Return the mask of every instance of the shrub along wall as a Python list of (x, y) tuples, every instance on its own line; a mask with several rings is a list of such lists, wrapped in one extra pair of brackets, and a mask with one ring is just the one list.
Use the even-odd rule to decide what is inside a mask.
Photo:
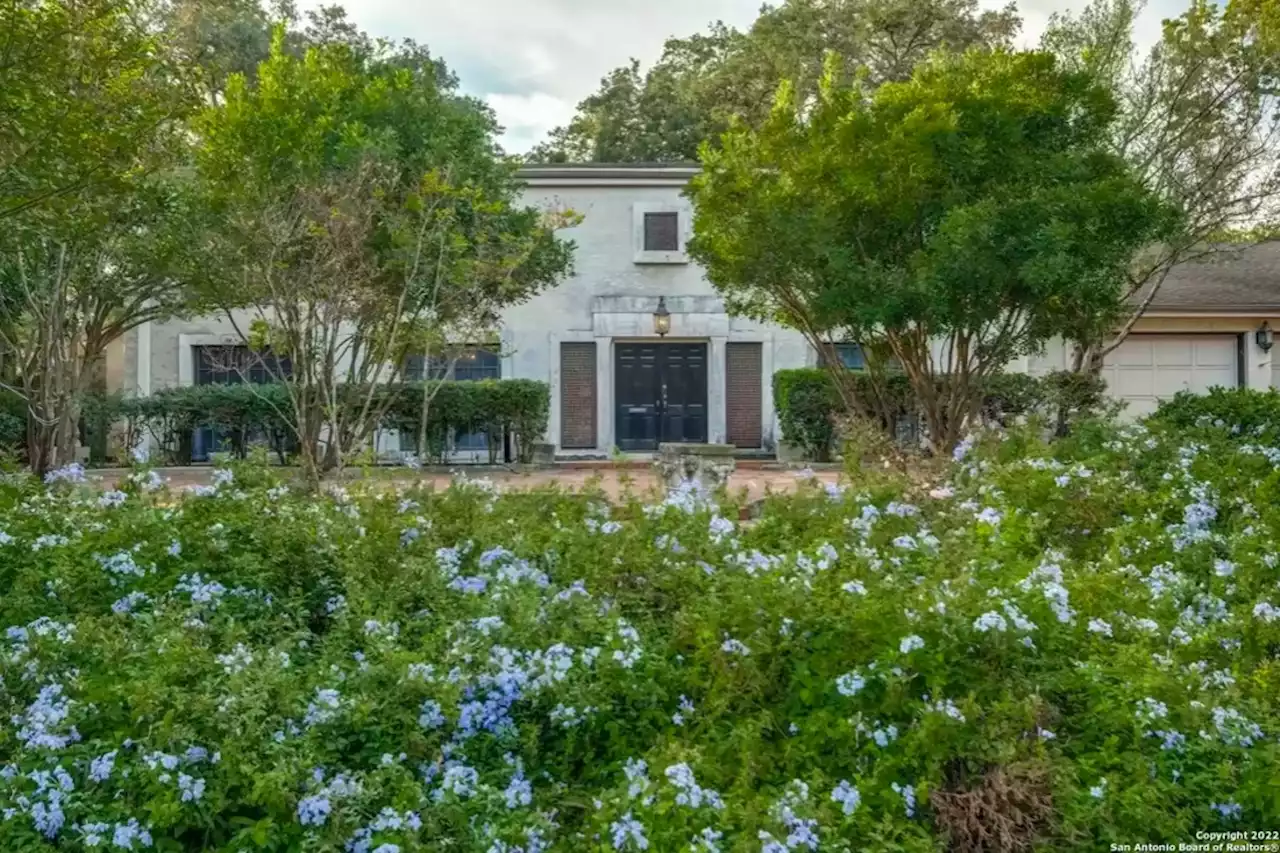
[[(222, 385), (214, 384), (165, 389), (146, 397), (126, 398), (116, 395), (91, 398), (85, 405), (84, 438), (90, 449), (106, 445), (106, 434), (114, 432), (123, 446), (133, 446), (144, 433), (152, 437), (161, 457), (169, 464), (191, 464), (195, 431), (212, 426), (223, 443), (217, 449), (243, 459), (253, 445), (266, 445), (284, 463), (294, 447), (289, 418), (291, 404), (285, 387), (278, 385)], [(508, 436), (516, 459), (526, 462), (532, 458), (533, 447), (547, 429), (551, 391), (545, 383), (528, 380), (489, 380), (477, 382), (410, 383), (382, 388), (378, 393), (396, 395), (381, 427), (401, 431), (402, 447), (412, 447), (419, 434), (424, 389), (431, 394), (427, 426), (428, 440), (427, 457), (442, 460), (447, 454), (450, 436), (479, 433), (487, 435), (490, 461), (500, 460)], [(92, 458), (99, 462), (104, 454), (94, 453)], [(4, 426), (3, 413), (0, 409), (0, 431)]]
[[(980, 413), (985, 422), (1002, 424), (1035, 411), (1057, 419), (1060, 431), (1069, 420), (1102, 406), (1105, 385), (1100, 378), (1060, 371), (1039, 378), (1024, 374), (999, 374), (986, 379)], [(774, 399), (784, 440), (800, 449), (809, 460), (822, 461), (829, 459), (837, 439), (835, 417), (842, 412), (842, 404), (828, 372), (820, 367), (777, 371), (773, 378)], [(896, 437), (906, 425), (914, 434), (919, 408), (907, 377), (901, 374), (887, 375), (880, 389), (881, 413), (878, 419), (882, 427)], [(854, 373), (856, 392), (863, 399), (875, 399), (876, 391), (868, 373)]]
[(497, 461), (505, 436), (511, 436), (514, 456), (521, 462), (531, 461), (534, 445), (545, 433), (549, 419), (550, 389), (546, 383), (521, 379), (409, 384), (399, 389), (384, 425), (400, 431), (402, 446), (415, 445), (421, 430), (424, 393), (431, 395), (427, 411), (427, 447), (423, 454), (429, 458), (441, 459), (448, 446), (448, 436), (481, 433), (487, 436), (490, 461)]

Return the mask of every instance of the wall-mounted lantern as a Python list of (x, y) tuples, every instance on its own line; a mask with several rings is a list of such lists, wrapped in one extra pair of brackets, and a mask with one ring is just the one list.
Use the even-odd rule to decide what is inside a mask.
[(671, 324), (671, 315), (665, 304), (665, 297), (660, 297), (657, 308), (653, 314), (653, 325), (655, 333), (660, 337), (663, 337), (670, 332)]
[(1264, 352), (1270, 352), (1274, 345), (1274, 333), (1268, 322), (1264, 320), (1261, 326), (1255, 332), (1255, 341), (1258, 347)]

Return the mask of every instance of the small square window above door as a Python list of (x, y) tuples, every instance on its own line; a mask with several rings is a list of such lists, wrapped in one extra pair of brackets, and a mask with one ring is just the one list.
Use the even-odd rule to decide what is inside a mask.
[(634, 262), (638, 264), (687, 264), (691, 261), (686, 253), (686, 241), (688, 236), (691, 212), (687, 207), (679, 203), (657, 202), (637, 202), (632, 205)]
[(646, 212), (644, 216), (644, 252), (676, 252), (680, 251), (679, 238), (679, 214), (675, 212)]

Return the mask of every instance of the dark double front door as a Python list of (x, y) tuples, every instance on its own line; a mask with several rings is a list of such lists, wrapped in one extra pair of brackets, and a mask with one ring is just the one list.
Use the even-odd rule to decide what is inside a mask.
[(616, 376), (615, 393), (618, 446), (623, 451), (655, 450), (660, 442), (705, 442), (707, 438), (707, 345), (703, 344), (644, 342), (615, 344)]

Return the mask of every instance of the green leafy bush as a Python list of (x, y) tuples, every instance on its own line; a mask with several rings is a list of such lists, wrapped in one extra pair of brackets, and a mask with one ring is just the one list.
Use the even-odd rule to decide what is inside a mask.
[(766, 500), (755, 523), (739, 525), (739, 508), (684, 489), (650, 501), (548, 491), (501, 494), (483, 481), (464, 481), (443, 492), (409, 488), (298, 495), (251, 466), (213, 473), (214, 484), (179, 497), (141, 469), (116, 493), (76, 487), (77, 470), (57, 472), (48, 488), (23, 479), (0, 483), (0, 624), (7, 627), (1, 661), (0, 850), (107, 849), (118, 838), (157, 850), (568, 851), (784, 850), (915, 851), (979, 847), (982, 833), (1005, 832), (1009, 849), (1100, 850), (1112, 844), (1175, 843), (1211, 831), (1270, 826), (1280, 817), (1275, 782), (1280, 769), (1280, 598), (1276, 537), (1280, 532), (1280, 449), (1088, 422), (1051, 448), (1025, 430), (962, 445), (945, 484), (932, 489), (884, 478), (872, 493), (812, 485)]
[(1251, 440), (1261, 436), (1275, 438), (1280, 432), (1280, 393), (1275, 389), (1260, 390), (1244, 388), (1230, 389), (1215, 387), (1205, 394), (1195, 394), (1184, 391), (1160, 404), (1153, 418), (1157, 422), (1184, 429), (1225, 430), (1235, 435)]
[[(1027, 416), (1038, 415), (1057, 420), (1060, 434), (1065, 434), (1068, 425), (1088, 416), (1099, 414), (1104, 407), (1105, 383), (1100, 377), (1058, 371), (1039, 377), (1017, 373), (991, 375), (983, 381), (983, 397), (978, 413), (985, 423), (1008, 426)], [(836, 423), (843, 407), (828, 372), (818, 367), (777, 371), (774, 376), (774, 398), (784, 439), (800, 448), (807, 457), (817, 461), (828, 460), (836, 437)], [(906, 432), (914, 437), (919, 408), (906, 376), (895, 373), (886, 374), (877, 389), (868, 373), (851, 374), (858, 398), (868, 401), (876, 415), (872, 420), (896, 438), (902, 426), (913, 427)]]
[(148, 396), (123, 399), (118, 406), (118, 419), (128, 423), (131, 431), (145, 428), (154, 439), (161, 457), (173, 464), (186, 465), (192, 461), (192, 435), (198, 428), (213, 427), (228, 439), (229, 451), (237, 458), (244, 459), (254, 441), (263, 442), (274, 449), (282, 462), (292, 443), (289, 416), (291, 405), (286, 389), (278, 384), (208, 384), (162, 389)]
[(802, 368), (777, 371), (773, 377), (773, 398), (784, 440), (800, 449), (806, 457), (818, 461), (828, 461), (835, 436), (834, 416), (841, 411), (841, 402), (827, 371), (820, 368)]
[(546, 383), (531, 380), (509, 379), (459, 382), (445, 381), (424, 387), (421, 383), (409, 384), (394, 390), (395, 400), (387, 419), (387, 425), (400, 431), (403, 440), (416, 441), (421, 429), (423, 390), (431, 394), (427, 417), (428, 455), (443, 459), (451, 435), (483, 433), (489, 437), (488, 446), (491, 461), (496, 461), (504, 435), (511, 435), (519, 462), (528, 462), (532, 459), (534, 445), (546, 432), (550, 407), (550, 389)]
[[(292, 408), (286, 387), (278, 384), (208, 384), (164, 389), (147, 397), (102, 400), (95, 411), (111, 411), (115, 423), (128, 431), (146, 429), (154, 438), (161, 457), (173, 464), (190, 464), (192, 456), (192, 434), (200, 427), (215, 427), (226, 439), (230, 454), (244, 460), (255, 443), (267, 444), (283, 462), (295, 444), (290, 423)], [(452, 434), (487, 433), (491, 458), (502, 450), (504, 436), (511, 435), (519, 461), (530, 461), (534, 444), (546, 431), (550, 401), (548, 384), (529, 380), (492, 380), (479, 382), (440, 382), (435, 390), (428, 416), (429, 455), (442, 456)], [(406, 443), (416, 440), (421, 416), (422, 384), (383, 386), (376, 393), (394, 395), (383, 426), (400, 430)], [(350, 405), (364, 405), (365, 396), (348, 390)]]

